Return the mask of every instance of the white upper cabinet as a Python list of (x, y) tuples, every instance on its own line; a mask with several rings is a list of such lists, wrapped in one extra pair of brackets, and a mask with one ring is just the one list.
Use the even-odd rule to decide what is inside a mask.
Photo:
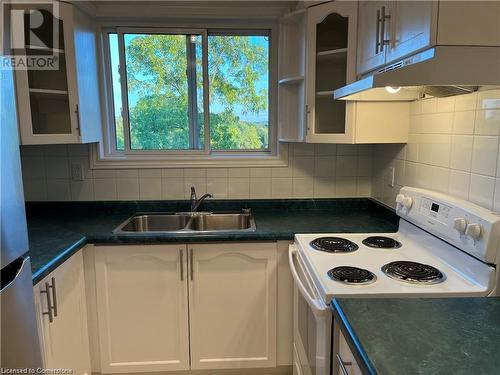
[(357, 74), (363, 74), (430, 46), (435, 44), (435, 24), (437, 20), (437, 1), (359, 1), (359, 24), (357, 60)]
[(385, 52), (380, 42), (381, 28), (381, 24), (380, 20), (382, 8), (387, 4), (383, 1), (359, 1), (358, 22), (357, 59), (357, 72), (362, 73), (383, 65), (385, 62)]
[(307, 127), (306, 138), (307, 142), (344, 142), (351, 139), (349, 124), (346, 120), (346, 102), (333, 100), (333, 91), (355, 80), (356, 22), (357, 4), (353, 2), (331, 2), (318, 6), (309, 8), (307, 14), (307, 47), (308, 45), (306, 80), (306, 121)]
[(435, 35), (437, 16), (437, 1), (359, 1), (359, 25), (357, 59), (357, 75), (363, 74), (435, 44)]
[(386, 60), (389, 63), (404, 57), (420, 50), (424, 49), (434, 43), (435, 39), (435, 27), (433, 27), (437, 18), (437, 3), (429, 1), (398, 1), (390, 3), (390, 21), (385, 24), (389, 26), (385, 38), (389, 44), (387, 49)]
[(283, 18), (280, 31), (280, 51), (278, 104), (279, 124), (279, 141), (298, 142), (345, 142), (349, 138), (350, 129), (346, 129), (346, 103), (333, 100), (333, 91), (338, 88), (355, 79), (356, 27), (357, 2), (330, 2), (291, 13)]
[(189, 305), (190, 309), (191, 363), (191, 370), (208, 369), (276, 367), (276, 302), (277, 284), (276, 273), (277, 254), (276, 243), (228, 243), (226, 244), (199, 244), (188, 246), (190, 261)]
[[(46, 54), (55, 56), (57, 69), (41, 70), (36, 69), (16, 70), (16, 89), (21, 139), (21, 144), (38, 144), (81, 143), (98, 142), (101, 138), (101, 118), (97, 50), (97, 36), (95, 23), (73, 5), (58, 1), (58, 18), (54, 17), (54, 22), (59, 23), (59, 41), (57, 46), (41, 47), (27, 46), (23, 53), (29, 56)], [(44, 5), (40, 4), (42, 10)]]
[(383, 66), (391, 64), (420, 51), (435, 46), (500, 46), (500, 2), (496, 1), (425, 1), (359, 1), (359, 18), (357, 54), (357, 76), (362, 75)]
[[(353, 1), (337, 1), (322, 4), (289, 14), (282, 19), (280, 53), (280, 73), (278, 107), (280, 141), (293, 142), (324, 143), (403, 143), (407, 141), (407, 133), (409, 121), (409, 103), (356, 103), (333, 99), (333, 91), (356, 80), (356, 52), (358, 3)], [(383, 65), (386, 51), (379, 45), (380, 52), (375, 53), (376, 41), (374, 35), (369, 35), (368, 30), (376, 31), (376, 10), (386, 2), (369, 2), (361, 3), (364, 8), (359, 26), (369, 36), (359, 42), (366, 47), (366, 53), (361, 54), (365, 66), (372, 64)]]
[(82, 252), (80, 251), (67, 260), (48, 276), (34, 286), (35, 301), (40, 339), (43, 357), (44, 368), (71, 368), (74, 374), (85, 375), (91, 375), (91, 370), (87, 322), (86, 300), (83, 265)]
[(185, 245), (131, 245), (129, 246), (95, 246), (95, 255), (97, 303), (98, 329), (99, 333), (101, 373), (120, 373), (183, 370), (189, 369), (187, 270)]

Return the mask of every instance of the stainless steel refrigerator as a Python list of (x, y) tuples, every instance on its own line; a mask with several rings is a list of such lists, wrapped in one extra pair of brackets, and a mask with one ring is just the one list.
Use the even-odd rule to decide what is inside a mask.
[(42, 364), (36, 322), (30, 260), (27, 255), (28, 249), (28, 240), (24, 201), (20, 158), (17, 111), (13, 77), (13, 71), (0, 68), (0, 172), (0, 226), (1, 282), (0, 295), (1, 313), (0, 317), (1, 323), (1, 352), (0, 363), (2, 368), (41, 368)]

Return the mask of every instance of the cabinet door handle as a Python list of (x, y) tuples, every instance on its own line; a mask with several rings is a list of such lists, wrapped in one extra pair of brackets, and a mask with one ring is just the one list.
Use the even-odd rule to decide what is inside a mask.
[(340, 354), (337, 354), (336, 356), (338, 364), (342, 373), (342, 375), (349, 375), (349, 374), (345, 366), (349, 366), (352, 365), (352, 362), (344, 362), (341, 357)]
[(191, 281), (194, 280), (194, 269), (193, 264), (194, 266), (193, 255), (193, 250), (194, 249), (190, 248), (190, 279)]
[(384, 5), (381, 9), (381, 15), (380, 19), (381, 23), (380, 44), (380, 49), (381, 53), (384, 49), (384, 46), (389, 44), (391, 40), (385, 38), (386, 21), (390, 19), (391, 18), (390, 14), (386, 14), (386, 9)]
[(182, 282), (184, 279), (184, 270), (183, 253), (183, 249), (181, 249), (179, 250), (180, 260), (180, 278)]
[(45, 290), (41, 290), (40, 293), (46, 295), (47, 307), (47, 311), (42, 311), (42, 315), (48, 315), (49, 319), (49, 322), (52, 323), (53, 321), (52, 302), (51, 294), (49, 290), (51, 285), (47, 282), (45, 282)]
[(377, 54), (379, 53), (380, 39), (380, 29), (381, 17), (381, 13), (380, 9), (378, 9), (376, 15), (376, 34), (375, 53)]
[(55, 278), (53, 276), (51, 279), (52, 282), (50, 287), (52, 291), (52, 306), (54, 318), (58, 316), (58, 314), (57, 297), (56, 290)]
[(76, 104), (75, 111), (77, 123), (77, 127), (78, 135), (81, 136), (81, 132), (80, 117), (79, 106), (80, 105)]

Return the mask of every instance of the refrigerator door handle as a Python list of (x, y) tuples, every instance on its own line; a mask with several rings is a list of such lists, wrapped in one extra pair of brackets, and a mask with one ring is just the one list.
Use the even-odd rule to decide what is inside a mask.
[(21, 273), (25, 265), (29, 259), (20, 257), (12, 262), (10, 265), (2, 269), (1, 276), (1, 284), (0, 293), (4, 292), (4, 290), (8, 289), (17, 279)]

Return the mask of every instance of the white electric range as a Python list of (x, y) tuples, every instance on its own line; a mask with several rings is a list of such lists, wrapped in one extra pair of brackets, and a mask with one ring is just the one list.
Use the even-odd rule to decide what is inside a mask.
[(499, 215), (469, 202), (427, 190), (405, 187), (398, 193), (396, 213), (400, 216), (399, 230), (395, 233), (358, 233), (296, 234), (294, 244), (290, 246), (289, 259), (294, 281), (294, 365), (296, 374), (331, 375), (332, 314), (328, 306), (334, 297), (447, 297), (496, 295), (500, 287), (496, 266), (499, 262), (500, 222)]

